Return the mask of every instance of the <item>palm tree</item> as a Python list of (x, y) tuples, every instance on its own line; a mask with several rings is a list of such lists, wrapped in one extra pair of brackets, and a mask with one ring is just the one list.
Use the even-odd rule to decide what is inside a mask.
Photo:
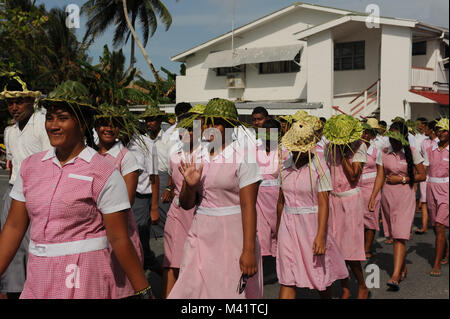
[[(102, 34), (108, 28), (113, 25), (115, 26), (113, 45), (116, 47), (128, 42), (131, 32), (124, 13), (122, 0), (88, 0), (82, 7), (81, 12), (87, 15), (88, 20), (86, 33), (83, 41), (90, 37), (94, 38)], [(131, 16), (131, 25), (135, 30), (136, 24), (136, 20), (139, 19), (142, 31), (143, 39), (143, 46), (146, 47), (149, 39), (155, 32), (158, 26), (158, 17), (165, 27), (167, 32), (172, 23), (172, 18), (170, 13), (161, 0), (128, 0), (127, 13)], [(131, 47), (130, 70), (135, 62), (135, 37), (131, 38)]]

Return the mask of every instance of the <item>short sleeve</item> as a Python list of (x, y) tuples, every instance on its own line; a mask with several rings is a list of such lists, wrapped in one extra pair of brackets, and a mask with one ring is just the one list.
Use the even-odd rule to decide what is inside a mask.
[(361, 144), (358, 149), (355, 153), (353, 157), (352, 162), (357, 162), (366, 163), (367, 161), (367, 147), (365, 143), (361, 143)]
[(413, 150), (412, 154), (414, 165), (417, 165), (424, 162), (424, 157), (422, 157), (418, 148), (414, 148), (414, 152)]
[(426, 151), (423, 152), (423, 157), (424, 159), (423, 164), (424, 166), (428, 166), (430, 165), (429, 163), (429, 159), (428, 152)]
[(25, 195), (24, 197), (23, 190), (23, 180), (21, 174), (19, 173), (16, 178), (14, 185), (9, 195), (12, 199), (22, 202), (26, 202)]
[(254, 156), (249, 153), (247, 153), (246, 159), (242, 161), (239, 165), (237, 174), (239, 182), (239, 188), (241, 189), (247, 186), (252, 184), (264, 180), (260, 172), (260, 169), (258, 165)]
[(380, 150), (378, 150), (376, 158), (376, 164), (380, 166), (383, 166), (383, 152)]
[(327, 168), (325, 168), (325, 171), (320, 174), (319, 173), (318, 184), (318, 192), (326, 192), (331, 191), (333, 190), (331, 181), (331, 177), (330, 170)]
[(136, 158), (132, 153), (133, 152), (128, 151), (123, 158), (121, 164), (121, 172), (122, 176), (125, 176), (132, 172), (142, 170), (143, 168), (139, 166), (139, 165)]
[(151, 166), (151, 172), (149, 172), (149, 175), (158, 175), (158, 169), (159, 171), (158, 162), (158, 151), (156, 145), (153, 143), (151, 154), (152, 161)]
[(97, 206), (100, 211), (104, 214), (108, 214), (122, 211), (131, 208), (129, 198), (125, 182), (118, 170), (115, 170), (111, 175), (104, 186), (99, 195), (97, 201)]

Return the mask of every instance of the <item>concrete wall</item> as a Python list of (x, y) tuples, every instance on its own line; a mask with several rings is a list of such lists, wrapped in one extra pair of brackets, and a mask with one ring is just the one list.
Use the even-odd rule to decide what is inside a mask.
[(213, 70), (202, 68), (203, 63), (210, 52), (231, 49), (231, 39), (197, 52), (186, 59), (186, 76), (177, 76), (177, 102), (184, 101), (194, 102), (199, 101), (206, 101), (212, 98), (217, 97), (232, 99), (240, 98), (245, 101), (307, 100), (307, 87), (306, 83), (308, 70), (307, 55), (307, 43), (297, 40), (294, 33), (328, 21), (336, 19), (339, 15), (300, 8), (258, 27), (241, 34), (235, 38), (235, 48), (268, 47), (304, 43), (300, 61), (301, 71), (296, 73), (274, 74), (259, 74), (259, 64), (246, 65), (246, 90), (229, 90), (226, 86), (226, 76), (217, 76)]
[(380, 97), (380, 118), (388, 123), (397, 116), (405, 116), (404, 101), (407, 97), (410, 86), (411, 68), (412, 35), (410, 28), (383, 25), (381, 32), (381, 70), (380, 75), (381, 79), (380, 84), (381, 88)]
[(313, 36), (308, 40), (308, 67), (307, 90), (307, 99), (308, 103), (322, 102), (323, 104), (322, 116), (329, 117), (333, 114), (332, 109), (333, 104), (334, 76), (334, 63), (333, 59), (334, 53), (334, 44), (331, 31), (325, 31)]
[(436, 102), (436, 104), (428, 103), (411, 103), (411, 119), (415, 120), (420, 117), (424, 117), (430, 120), (434, 119), (439, 118), (443, 115), (448, 115), (448, 111), (445, 114), (441, 108)]

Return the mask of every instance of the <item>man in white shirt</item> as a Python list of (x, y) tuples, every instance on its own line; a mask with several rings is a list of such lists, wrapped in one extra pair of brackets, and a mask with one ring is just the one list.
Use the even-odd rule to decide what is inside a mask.
[[(34, 110), (35, 101), (41, 94), (37, 91), (28, 91), (26, 84), (16, 77), (8, 82), (6, 90), (0, 93), (0, 99), (5, 100), (9, 112), (16, 123), (8, 129), (8, 133), (5, 137), (5, 144), (8, 156), (12, 164), (9, 182), (9, 188), (5, 193), (3, 198), (4, 202), (3, 210), (0, 220), (0, 224), (3, 228), (8, 215), (11, 203), (11, 199), (9, 195), (20, 171), (21, 162), (30, 155), (50, 149), (51, 147), (45, 127), (45, 110), (38, 109)], [(26, 266), (28, 253), (29, 237), (29, 232), (27, 232), (13, 260), (6, 271), (0, 279), (0, 293), (7, 293), (9, 297), (13, 298), (18, 297), (23, 288), (26, 277)]]

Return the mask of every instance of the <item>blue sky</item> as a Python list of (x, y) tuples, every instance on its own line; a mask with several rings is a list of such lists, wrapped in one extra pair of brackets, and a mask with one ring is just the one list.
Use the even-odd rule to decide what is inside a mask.
[[(164, 27), (160, 27), (149, 41), (146, 50), (158, 70), (163, 67), (179, 74), (179, 63), (171, 62), (170, 57), (231, 30), (232, 20), (232, 0), (163, 0), (173, 18), (173, 23), (167, 33)], [(363, 12), (368, 4), (377, 4), (381, 10), (381, 16), (415, 19), (430, 24), (449, 28), (449, 0), (310, 0), (309, 3)], [(240, 26), (292, 4), (295, 0), (236, 0), (236, 26)], [(104, 44), (108, 44), (112, 50), (113, 27), (107, 31), (92, 44), (89, 50), (89, 55), (97, 62), (102, 52)], [(86, 0), (37, 0), (37, 4), (45, 3), (47, 9), (55, 7), (65, 7), (70, 4), (76, 4), (81, 6)], [(153, 79), (150, 70), (137, 46), (136, 47), (137, 67), (146, 79)], [(80, 40), (85, 32), (86, 17), (81, 16), (81, 28), (75, 31)], [(130, 44), (123, 46), (124, 55), (128, 58), (130, 54)], [(138, 37), (142, 34), (138, 31)]]

